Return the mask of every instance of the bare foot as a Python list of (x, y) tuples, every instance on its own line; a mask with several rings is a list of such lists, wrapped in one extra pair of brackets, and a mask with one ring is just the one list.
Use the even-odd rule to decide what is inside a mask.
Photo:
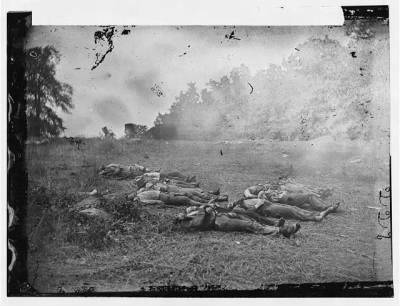
[(319, 222), (323, 221), (321, 220), (327, 215), (322, 213), (326, 212), (326, 210), (323, 212), (322, 212), (318, 215), (314, 217), (314, 221)]
[(329, 214), (332, 212), (336, 211), (340, 204), (340, 202), (337, 203), (329, 207), (323, 211), (317, 216), (316, 215), (315, 220), (319, 222), (320, 221), (324, 218)]

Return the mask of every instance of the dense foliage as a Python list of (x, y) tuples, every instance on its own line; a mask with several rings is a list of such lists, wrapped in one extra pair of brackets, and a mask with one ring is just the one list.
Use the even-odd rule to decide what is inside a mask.
[(158, 115), (155, 121), (153, 130), (156, 138), (202, 139), (231, 138), (259, 138), (287, 140), (306, 140), (328, 135), (335, 138), (352, 139), (370, 139), (388, 134), (389, 100), (389, 40), (387, 25), (373, 24), (362, 21), (355, 21), (347, 24), (344, 30), (349, 40), (345, 45), (328, 37), (313, 37), (296, 47), (292, 54), (279, 65), (271, 65), (252, 74), (245, 65), (233, 69), (229, 75), (222, 76), (219, 80), (210, 80), (205, 88), (199, 90), (195, 83), (189, 83), (187, 89), (178, 96), (167, 113)]
[(63, 122), (57, 113), (61, 111), (69, 113), (73, 106), (71, 99), (73, 91), (72, 87), (65, 83), (60, 82), (55, 78), (56, 70), (56, 66), (60, 60), (60, 55), (54, 47), (50, 46), (42, 47), (37, 47), (29, 49), (25, 52), (26, 66), (26, 70), (25, 74), (26, 84), (26, 92), (25, 94), (27, 106), (26, 113), (27, 111), (28, 137), (57, 136), (65, 129)]

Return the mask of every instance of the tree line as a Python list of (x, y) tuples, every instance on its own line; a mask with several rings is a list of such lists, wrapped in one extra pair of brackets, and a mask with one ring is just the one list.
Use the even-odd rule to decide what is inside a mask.
[[(133, 124), (133, 130), (138, 132), (138, 137), (150, 137), (160, 139), (181, 139), (202, 140), (244, 138), (258, 139), (295, 140), (307, 140), (328, 135), (335, 138), (356, 139), (369, 139), (383, 135), (389, 131), (389, 39), (387, 34), (380, 33), (378, 38), (371, 30), (371, 25), (351, 23), (345, 28), (349, 39), (346, 46), (328, 36), (310, 38), (295, 48), (291, 54), (278, 65), (270, 65), (253, 73), (243, 64), (233, 69), (218, 80), (211, 79), (201, 90), (194, 82), (188, 83), (185, 91), (181, 91), (166, 113), (159, 113), (150, 129), (145, 126)], [(55, 68), (60, 60), (60, 55), (52, 46), (29, 49), (26, 53), (26, 76), (27, 86), (26, 95), (28, 128), (30, 136), (57, 136), (65, 129), (61, 118), (57, 115), (57, 111), (70, 112), (73, 107), (71, 99), (73, 93), (72, 86), (55, 80)]]
[(158, 114), (154, 124), (153, 131), (156, 136), (162, 138), (193, 139), (227, 139), (236, 138), (294, 140), (307, 140), (328, 135), (336, 139), (362, 139), (367, 140), (381, 136), (388, 132), (389, 104), (388, 96), (389, 90), (389, 39), (385, 38), (372, 40), (361, 35), (350, 39), (349, 45), (342, 45), (337, 41), (326, 36), (322, 38), (311, 38), (296, 47), (293, 53), (279, 65), (272, 65), (251, 75), (248, 67), (244, 65), (233, 69), (229, 75), (222, 76), (219, 80), (210, 80), (203, 89), (198, 89), (195, 83), (188, 83), (186, 91), (180, 93), (166, 114)]

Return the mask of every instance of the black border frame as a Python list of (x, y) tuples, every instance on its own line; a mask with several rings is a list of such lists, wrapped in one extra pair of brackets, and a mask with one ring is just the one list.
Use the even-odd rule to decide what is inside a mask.
[[(12, 225), (8, 227), (7, 237), (16, 249), (16, 261), (13, 269), (8, 271), (7, 296), (37, 296), (48, 297), (85, 296), (108, 297), (390, 297), (394, 297), (393, 281), (377, 282), (357, 282), (335, 283), (269, 285), (256, 290), (221, 290), (221, 288), (206, 288), (206, 290), (199, 290), (196, 286), (191, 288), (172, 286), (153, 287), (145, 288), (137, 292), (96, 292), (90, 288), (79, 292), (54, 294), (39, 293), (28, 284), (27, 261), (27, 253), (28, 247), (25, 223), (27, 198), (26, 194), (27, 186), (27, 177), (24, 154), (27, 131), (25, 110), (27, 105), (24, 99), (26, 83), (24, 77), (25, 68), (24, 49), (24, 42), (32, 20), (32, 12), (7, 12), (7, 111), (8, 119), (7, 134), (8, 156), (8, 175), (7, 179), (8, 201), (9, 206), (14, 210), (16, 218)], [(345, 20), (362, 20), (385, 19), (389, 18), (389, 6), (344, 6), (343, 11)], [(7, 267), (10, 263), (12, 254), (8, 248), (7, 259)], [(390, 195), (390, 210), (393, 203)], [(390, 186), (391, 184), (391, 164), (390, 166)], [(8, 223), (10, 218), (10, 211), (8, 217)]]

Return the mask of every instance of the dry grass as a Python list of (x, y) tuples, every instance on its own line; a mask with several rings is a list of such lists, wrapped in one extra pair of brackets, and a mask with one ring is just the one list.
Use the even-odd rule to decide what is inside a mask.
[[(191, 283), (200, 286), (208, 283), (230, 289), (255, 289), (264, 284), (351, 281), (368, 281), (377, 279), (374, 267), (376, 226), (376, 211), (366, 207), (376, 205), (375, 188), (382, 183), (381, 174), (388, 171), (385, 161), (370, 144), (349, 143), (337, 146), (305, 142), (252, 142), (233, 144), (218, 144), (207, 142), (164, 142), (148, 141), (138, 144), (117, 140), (87, 140), (80, 150), (68, 144), (53, 144), (27, 147), (28, 174), (29, 178), (28, 229), (30, 241), (29, 268), (31, 283), (42, 292), (56, 292), (59, 285), (68, 291), (90, 284), (100, 291), (138, 290), (141, 286)], [(118, 233), (113, 241), (97, 247), (85, 242), (67, 238), (73, 224), (69, 221), (67, 211), (83, 197), (78, 192), (95, 189), (124, 193), (132, 190), (133, 182), (104, 180), (95, 173), (100, 165), (113, 162), (125, 164), (137, 162), (146, 166), (168, 170), (178, 169), (182, 172), (195, 175), (205, 189), (219, 187), (233, 199), (238, 198), (246, 187), (284, 174), (294, 176), (299, 182), (319, 187), (335, 187), (335, 192), (332, 201), (344, 199), (345, 203), (339, 212), (318, 223), (304, 223), (295, 241), (282, 238), (236, 233), (207, 232), (197, 233), (185, 233), (174, 230), (171, 225), (172, 218), (180, 208), (139, 207), (136, 220), (128, 223), (124, 232)], [(358, 157), (362, 162), (348, 163)]]

